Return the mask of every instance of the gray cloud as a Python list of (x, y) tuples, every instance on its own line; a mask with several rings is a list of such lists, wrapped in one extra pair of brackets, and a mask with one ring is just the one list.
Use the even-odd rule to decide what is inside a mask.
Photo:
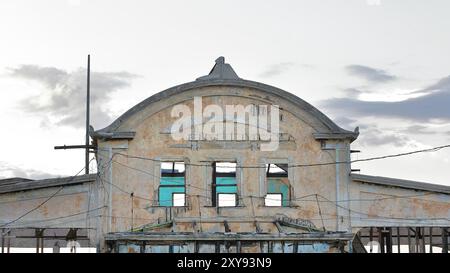
[(355, 88), (345, 88), (347, 89), (343, 89), (343, 91), (346, 96), (346, 97), (355, 98), (359, 97), (361, 95), (370, 92), (359, 90), (361, 89)]
[(338, 117), (334, 119), (333, 119), (335, 123), (339, 125), (341, 127), (348, 130), (353, 130), (355, 127), (356, 122), (357, 124), (357, 120), (346, 117)]
[(395, 80), (397, 77), (393, 75), (390, 74), (384, 70), (372, 68), (367, 66), (359, 65), (348, 65), (350, 66), (346, 66), (346, 70), (351, 74), (362, 78), (368, 81), (375, 83), (386, 82)]
[(283, 63), (274, 64), (270, 66), (264, 71), (259, 75), (262, 77), (267, 78), (277, 76), (289, 70), (294, 64), (293, 62), (281, 62)]
[[(53, 122), (57, 125), (71, 126), (76, 128), (83, 127), (85, 122), (86, 74), (86, 69), (80, 69), (70, 72), (52, 67), (43, 67), (35, 65), (23, 65), (17, 68), (9, 68), (10, 76), (23, 79), (36, 81), (45, 86), (47, 90), (39, 95), (28, 98), (20, 103), (20, 107), (25, 111), (42, 115), (42, 126), (49, 126), (50, 121), (49, 117), (57, 121)], [(92, 119), (91, 124), (98, 126), (103, 126), (108, 124), (112, 119), (109, 113), (102, 106), (110, 101), (112, 93), (130, 86), (131, 81), (138, 76), (127, 72), (91, 72), (91, 115)]]
[(404, 131), (398, 131), (398, 132), (391, 130), (383, 130), (378, 127), (374, 124), (361, 123), (357, 120), (352, 118), (346, 117), (338, 117), (333, 119), (338, 125), (345, 129), (353, 131), (356, 126), (359, 126), (360, 134), (358, 138), (355, 143), (364, 146), (394, 145), (399, 146), (403, 146), (408, 144), (411, 140), (410, 138), (404, 135)]
[(13, 166), (8, 163), (4, 162), (0, 162), (1, 163), (0, 172), (0, 179), (17, 177), (24, 178), (33, 179), (35, 180), (48, 178), (52, 177), (56, 177), (56, 175), (45, 172), (40, 171), (38, 170), (26, 168), (22, 168), (15, 166)]
[[(332, 111), (338, 111), (342, 116), (342, 112), (354, 117), (379, 117), (400, 118), (413, 121), (428, 122), (434, 119), (437, 120), (450, 121), (450, 76), (439, 81), (435, 84), (420, 91), (426, 95), (395, 102), (377, 101), (363, 101), (352, 98), (339, 98), (329, 99), (322, 102), (322, 106)], [(429, 91), (432, 86), (433, 92)]]
[(408, 127), (401, 131), (405, 133), (414, 134), (429, 135), (436, 134), (436, 132), (430, 131), (429, 132), (429, 127), (421, 125), (413, 125)]
[(409, 138), (406, 137), (393, 134), (384, 134), (380, 135), (373, 132), (365, 132), (365, 135), (361, 137), (358, 140), (359, 144), (367, 146), (374, 146), (387, 145), (404, 146), (408, 144)]
[(450, 75), (439, 80), (434, 84), (422, 90), (420, 90), (412, 93), (417, 93), (430, 92), (428, 93), (434, 92), (438, 92), (444, 90), (450, 90)]
[(360, 145), (365, 146), (374, 146), (387, 145), (404, 146), (408, 144), (411, 140), (410, 138), (404, 135), (388, 130), (382, 130), (373, 125), (371, 126), (363, 126), (363, 129), (360, 129), (360, 135), (356, 142)]

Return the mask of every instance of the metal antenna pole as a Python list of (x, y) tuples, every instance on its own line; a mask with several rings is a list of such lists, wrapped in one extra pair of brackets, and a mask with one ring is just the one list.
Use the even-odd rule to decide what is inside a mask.
[(86, 135), (85, 144), (86, 146), (85, 151), (85, 173), (89, 175), (89, 142), (90, 138), (89, 134), (90, 108), (90, 55), (88, 55), (87, 72), (87, 88), (86, 109)]
[(87, 87), (86, 110), (86, 133), (85, 144), (83, 145), (70, 145), (56, 146), (53, 148), (57, 150), (62, 149), (64, 150), (69, 149), (85, 149), (85, 174), (89, 174), (89, 161), (90, 163), (89, 157), (90, 149), (94, 151), (98, 148), (94, 145), (89, 144), (90, 138), (89, 132), (90, 128), (90, 55), (88, 55), (87, 72)]

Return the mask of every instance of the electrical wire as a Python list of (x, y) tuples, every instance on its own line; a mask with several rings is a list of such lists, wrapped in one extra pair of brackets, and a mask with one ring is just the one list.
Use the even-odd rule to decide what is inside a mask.
[[(5, 227), (19, 220), (33, 212), (38, 209), (54, 197), (64, 188), (64, 185), (60, 187), (54, 193), (41, 203), (37, 206), (23, 214), (17, 218), (11, 221), (0, 226), (1, 227)], [(84, 167), (73, 176), (71, 177), (70, 178), (67, 182), (70, 182), (77, 176), (86, 168)], [(95, 158), (93, 158), (87, 163), (89, 163)]]
[[(422, 197), (430, 194), (429, 192), (424, 194), (419, 194), (407, 196), (394, 196), (371, 199), (353, 199), (333, 201), (319, 194), (315, 194), (316, 200), (300, 200), (303, 201), (316, 201), (318, 205), (321, 202), (326, 202), (334, 204), (338, 208), (345, 209), (350, 215), (351, 213), (367, 216), (366, 218), (360, 217), (357, 219), (377, 219), (377, 221), (392, 222), (399, 220), (450, 220), (446, 218), (416, 218), (396, 217), (368, 214), (368, 213), (355, 210), (337, 204), (341, 202), (366, 201), (371, 201), (371, 202), (390, 199)], [(450, 147), (450, 145), (445, 145), (432, 148), (397, 154), (347, 161), (310, 164), (293, 164), (288, 167), (302, 167), (317, 166), (341, 164), (348, 164), (358, 162), (362, 162), (404, 156), (418, 153), (439, 151), (441, 149)], [(136, 156), (119, 153), (114, 153), (106, 164), (110, 168), (113, 163), (121, 165), (128, 168), (148, 175), (158, 179), (161, 177), (142, 169), (132, 167), (112, 159), (117, 155), (133, 159), (149, 160), (156, 162), (164, 162), (163, 160), (159, 160), (146, 157)], [(127, 191), (114, 184), (110, 183), (109, 181), (105, 181), (101, 178), (102, 182), (108, 183), (127, 194), (132, 194)], [(328, 215), (319, 211), (320, 219), (322, 222), (327, 219), (334, 220), (339, 216), (333, 214), (334, 218), (324, 218), (321, 214)], [(185, 165), (211, 167), (209, 164), (203, 164), (185, 163)], [(232, 168), (261, 168), (265, 166), (237, 166)], [(134, 197), (152, 202), (157, 201), (151, 199), (136, 195)], [(253, 196), (239, 196), (239, 198), (265, 198), (267, 197)], [(206, 189), (190, 185), (184, 185), (184, 187), (190, 187), (204, 190)], [(210, 197), (198, 195), (190, 195), (192, 196), (196, 196), (204, 198), (210, 198)], [(127, 218), (121, 216), (105, 216), (108, 217), (118, 217)], [(300, 201), (296, 198), (288, 201)], [(324, 200), (318, 200), (318, 195)], [(155, 219), (142, 219), (151, 221)], [(138, 220), (140, 218), (132, 218)]]
[[(97, 218), (102, 217), (124, 219), (132, 219), (142, 221), (154, 221), (154, 218), (133, 217), (117, 215), (92, 215), (88, 218)], [(58, 217), (50, 219), (34, 221), (30, 223), (37, 223), (55, 220), (67, 218), (83, 214), (88, 212), (86, 211), (70, 215)], [(313, 221), (325, 220), (326, 221), (336, 220), (336, 215), (324, 213), (322, 212), (323, 215), (335, 216), (334, 217), (324, 218), (325, 217), (315, 218), (308, 218), (308, 220)], [(388, 224), (398, 224), (398, 221), (404, 221), (405, 219), (380, 219), (376, 219), (376, 221), (381, 222)], [(269, 219), (268, 222), (273, 222), (273, 216), (247, 216), (253, 220), (248, 222), (252, 222), (259, 219)], [(174, 221), (187, 220), (198, 220), (200, 217), (192, 217), (176, 217)], [(242, 220), (243, 216), (226, 216), (226, 218), (231, 220), (236, 219)], [(214, 220), (221, 221), (208, 216), (207, 218), (202, 218), (204, 222)], [(357, 220), (374, 220), (374, 218), (370, 217), (361, 217)], [(78, 221), (81, 219), (76, 219), (74, 220), (60, 221), (63, 223), (68, 223)], [(25, 228), (22, 226), (13, 226), (10, 228)], [(103, 208), (107, 206), (104, 206), (99, 208), (91, 210), (92, 211), (98, 210)], [(413, 219), (407, 219), (405, 220), (418, 220), (415, 218)], [(432, 220), (436, 218), (427, 218), (427, 220), (431, 219)], [(49, 225), (45, 227), (50, 227), (53, 225)], [(94, 227), (89, 229), (95, 229)]]
[[(80, 215), (87, 214), (91, 212), (97, 211), (107, 206), (102, 206), (97, 208), (84, 211), (68, 215), (61, 216), (57, 217), (44, 219), (40, 220), (34, 220), (23, 222), (18, 222), (22, 225), (15, 225), (9, 227), (11, 228), (20, 228), (31, 227), (27, 225), (31, 225), (29, 224), (43, 223), (58, 220), (69, 218)], [(81, 221), (84, 219), (77, 219), (73, 220), (69, 220), (68, 222), (63, 222), (65, 223), (77, 221)], [(93, 218), (90, 215), (89, 218)]]
[[(361, 215), (370, 216), (366, 218), (358, 218), (361, 219), (378, 219), (378, 218), (382, 219), (405, 220), (450, 220), (442, 217), (438, 218), (423, 218), (413, 217), (415, 218), (397, 217), (387, 216), (372, 214), (355, 210), (339, 205), (338, 203), (327, 198), (322, 195), (315, 193), (317, 194), (311, 194), (300, 197), (300, 198), (304, 198), (316, 196), (321, 198), (325, 200), (302, 200), (304, 201), (319, 202), (323, 202), (330, 203), (337, 207), (344, 209), (349, 212)], [(134, 194), (134, 197), (152, 202), (158, 200), (145, 198)], [(206, 196), (198, 194), (196, 195), (189, 195), (195, 197), (199, 197), (207, 199), (211, 199), (211, 197)], [(240, 196), (247, 198), (261, 198), (265, 199), (268, 197), (252, 196)], [(327, 214), (321, 211), (319, 213), (326, 215), (332, 215), (336, 217), (332, 218), (335, 220), (338, 217), (334, 214)], [(289, 209), (299, 209), (294, 207), (282, 207)], [(122, 189), (120, 190), (127, 194), (131, 194), (130, 193)], [(148, 209), (148, 207), (139, 207), (142, 209)], [(164, 200), (167, 201), (172, 201), (170, 200)]]
[(333, 203), (338, 207), (353, 213), (370, 216), (370, 218), (384, 218), (389, 219), (408, 220), (450, 220), (450, 218), (441, 217), (431, 218), (421, 218), (413, 217), (415, 218), (398, 217), (386, 216), (382, 216), (374, 214), (370, 214), (368, 213), (355, 210), (342, 206), (337, 203), (330, 200), (324, 196), (319, 194), (318, 196), (324, 199), (328, 202)]
[[(345, 161), (329, 162), (322, 163), (304, 164), (297, 163), (289, 164), (289, 167), (293, 168), (302, 167), (308, 167), (321, 166), (341, 164), (348, 164), (360, 162), (364, 162), (383, 159), (405, 156), (420, 153), (433, 152), (438, 151), (445, 148), (450, 148), (450, 144), (448, 144), (427, 149), (417, 150), (409, 152), (393, 154), (381, 156), (365, 158), (361, 159)], [(147, 160), (155, 162), (166, 162), (163, 160), (155, 159), (141, 156), (125, 154), (119, 152), (115, 152), (112, 157), (116, 155), (122, 156), (128, 158), (144, 160)], [(222, 168), (232, 168), (247, 169), (262, 168), (266, 165), (260, 166), (252, 166), (239, 165), (235, 166), (222, 166)], [(185, 165), (190, 166), (209, 167), (213, 166), (210, 164), (185, 163), (184, 163)]]
[[(330, 202), (346, 202), (344, 203), (351, 202), (370, 202), (386, 200), (393, 199), (406, 199), (426, 196), (433, 195), (436, 193), (426, 192), (426, 193), (410, 195), (402, 196), (394, 196), (384, 197), (369, 199), (345, 199), (336, 201), (334, 200)], [(160, 179), (160, 176), (155, 175), (147, 171), (129, 166), (123, 163), (117, 162), (119, 161), (112, 160), (111, 163), (115, 163), (127, 168), (143, 173), (150, 176), (154, 178)], [(303, 200), (307, 197), (314, 197), (315, 194), (308, 194), (308, 195), (295, 198), (291, 198), (283, 199), (280, 201), (297, 201), (301, 200), (305, 202), (316, 202), (318, 201), (314, 199), (310, 200)], [(244, 196), (240, 195), (239, 198), (268, 198), (271, 200), (276, 201), (280, 199), (271, 199), (269, 197), (265, 197), (249, 195)], [(186, 184), (182, 186), (184, 187), (198, 189), (202, 191), (208, 190), (207, 189), (189, 184)], [(137, 198), (142, 199), (149, 201), (159, 201), (154, 199), (149, 199), (135, 194), (134, 196)], [(114, 184), (112, 186), (127, 194), (131, 193), (121, 188)], [(106, 180), (102, 179), (104, 183), (110, 184), (110, 182)], [(328, 201), (320, 200), (318, 202), (326, 202)], [(171, 181), (175, 183), (180, 181)], [(171, 182), (170, 179), (166, 181)], [(170, 201), (169, 199), (164, 201)]]

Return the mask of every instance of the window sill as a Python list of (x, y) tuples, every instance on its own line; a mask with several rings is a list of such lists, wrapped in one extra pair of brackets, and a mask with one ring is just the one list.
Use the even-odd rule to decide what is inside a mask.
[(242, 208), (247, 207), (243, 205), (239, 205), (237, 206), (226, 206), (222, 207), (214, 206), (205, 206), (203, 207), (210, 208), (221, 208), (219, 209), (226, 208)]
[(257, 207), (264, 208), (300, 208), (300, 206), (292, 205), (290, 206), (259, 206)]
[(147, 206), (145, 207), (146, 209), (151, 208), (189, 208), (189, 206), (160, 206), (157, 205), (153, 206)]

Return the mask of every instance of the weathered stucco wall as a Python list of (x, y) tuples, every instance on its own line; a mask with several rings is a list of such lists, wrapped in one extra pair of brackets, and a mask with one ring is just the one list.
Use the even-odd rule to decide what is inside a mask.
[[(6, 228), (25, 227), (41, 228), (48, 227), (73, 228), (86, 228), (86, 212), (88, 208), (89, 195), (88, 197), (90, 183), (65, 186), (53, 197), (38, 208), (17, 221), (6, 226)], [(0, 226), (16, 219), (31, 210), (35, 208), (52, 196), (61, 188), (59, 187), (51, 187), (47, 188), (37, 189), (0, 194)], [(95, 209), (91, 206), (90, 210)]]
[[(256, 218), (265, 232), (278, 232), (273, 224), (275, 214), (283, 214), (295, 219), (308, 219), (321, 229), (323, 224), (327, 230), (344, 230), (348, 228), (348, 218), (344, 210), (338, 222), (336, 207), (333, 203), (323, 201), (344, 198), (348, 195), (348, 168), (345, 164), (302, 167), (291, 167), (297, 165), (335, 162), (337, 160), (347, 160), (349, 153), (349, 144), (347, 140), (337, 142), (329, 141), (324, 149), (320, 141), (314, 139), (313, 134), (325, 130), (322, 124), (312, 117), (310, 113), (278, 97), (268, 95), (258, 90), (248, 88), (222, 87), (208, 87), (187, 91), (155, 103), (137, 113), (133, 117), (122, 124), (119, 130), (137, 132), (133, 140), (99, 141), (99, 165), (106, 168), (99, 168), (100, 177), (104, 180), (107, 190), (111, 191), (111, 209), (108, 216), (104, 219), (109, 227), (105, 232), (129, 231), (133, 227), (165, 220), (172, 217), (177, 224), (173, 229), (178, 231), (198, 229), (204, 231), (224, 231), (223, 220), (227, 219), (233, 232), (255, 231), (254, 221)], [(175, 141), (168, 133), (172, 124), (176, 119), (171, 117), (172, 106), (182, 102), (188, 105), (192, 112), (193, 96), (202, 96), (204, 107), (210, 104), (227, 105), (272, 104), (279, 105), (282, 118), (280, 125), (282, 140), (277, 151), (261, 151), (248, 141), (233, 142), (221, 141), (202, 142), (193, 144), (186, 141)], [(265, 195), (264, 168), (238, 169), (238, 191), (240, 198), (239, 206), (231, 208), (216, 208), (210, 206), (211, 167), (197, 166), (221, 160), (237, 161), (240, 166), (264, 166), (264, 162), (289, 163), (289, 178), (292, 188), (290, 207), (265, 207), (263, 198)], [(187, 165), (187, 206), (183, 208), (157, 207), (157, 191), (159, 183), (160, 164), (157, 160), (179, 160), (194, 165)], [(156, 161), (131, 158), (116, 153), (155, 159)], [(340, 183), (339, 196), (336, 196), (336, 175)], [(106, 192), (104, 202), (110, 202)], [(131, 203), (131, 191), (135, 196)], [(322, 215), (319, 214), (319, 204)], [(337, 145), (339, 151), (334, 150)]]
[[(356, 231), (362, 226), (402, 226), (449, 225), (449, 196), (445, 194), (435, 194), (417, 198), (389, 198), (393, 196), (413, 195), (418, 193), (411, 189), (401, 189), (351, 181), (349, 164), (332, 164), (350, 161), (350, 140), (345, 138), (338, 140), (317, 140), (313, 134), (326, 132), (326, 126), (318, 120), (308, 111), (280, 97), (247, 87), (211, 86), (184, 91), (157, 101), (138, 111), (121, 123), (117, 131), (131, 131), (136, 133), (132, 140), (98, 140), (99, 175), (105, 190), (101, 194), (107, 208), (103, 220), (103, 233), (124, 232), (140, 226), (173, 221), (174, 225), (157, 230), (162, 231), (177, 231), (224, 232), (224, 219), (232, 232), (255, 232), (255, 219), (263, 232), (278, 233), (278, 229), (273, 223), (276, 215), (283, 215), (293, 219), (305, 219), (311, 221), (317, 228), (331, 231)], [(203, 108), (213, 103), (225, 109), (225, 105), (279, 105), (282, 118), (280, 125), (280, 145), (277, 151), (260, 151), (259, 141), (175, 141), (170, 134), (170, 128), (176, 118), (171, 117), (172, 106), (182, 103), (188, 106), (194, 114), (193, 99), (197, 96), (202, 96)], [(263, 168), (237, 168), (237, 175), (239, 202), (238, 207), (217, 208), (211, 206), (211, 187), (212, 171), (209, 165), (215, 161), (235, 161), (240, 166), (262, 166), (266, 163), (289, 163), (289, 181), (292, 188), (289, 207), (264, 207), (265, 185), (265, 173)], [(187, 201), (185, 207), (171, 208), (158, 206), (158, 192), (161, 160), (185, 161), (186, 165), (186, 189)], [(403, 220), (404, 218), (445, 218), (448, 220)], [(393, 221), (385, 218), (399, 218)]]
[(377, 185), (370, 183), (365, 183), (358, 181), (354, 181), (350, 183), (352, 202), (350, 202), (352, 221), (352, 226), (356, 229), (363, 227), (381, 227), (417, 226), (419, 227), (430, 226), (439, 227), (437, 226), (448, 227), (450, 224), (450, 196), (447, 194), (435, 192)]

